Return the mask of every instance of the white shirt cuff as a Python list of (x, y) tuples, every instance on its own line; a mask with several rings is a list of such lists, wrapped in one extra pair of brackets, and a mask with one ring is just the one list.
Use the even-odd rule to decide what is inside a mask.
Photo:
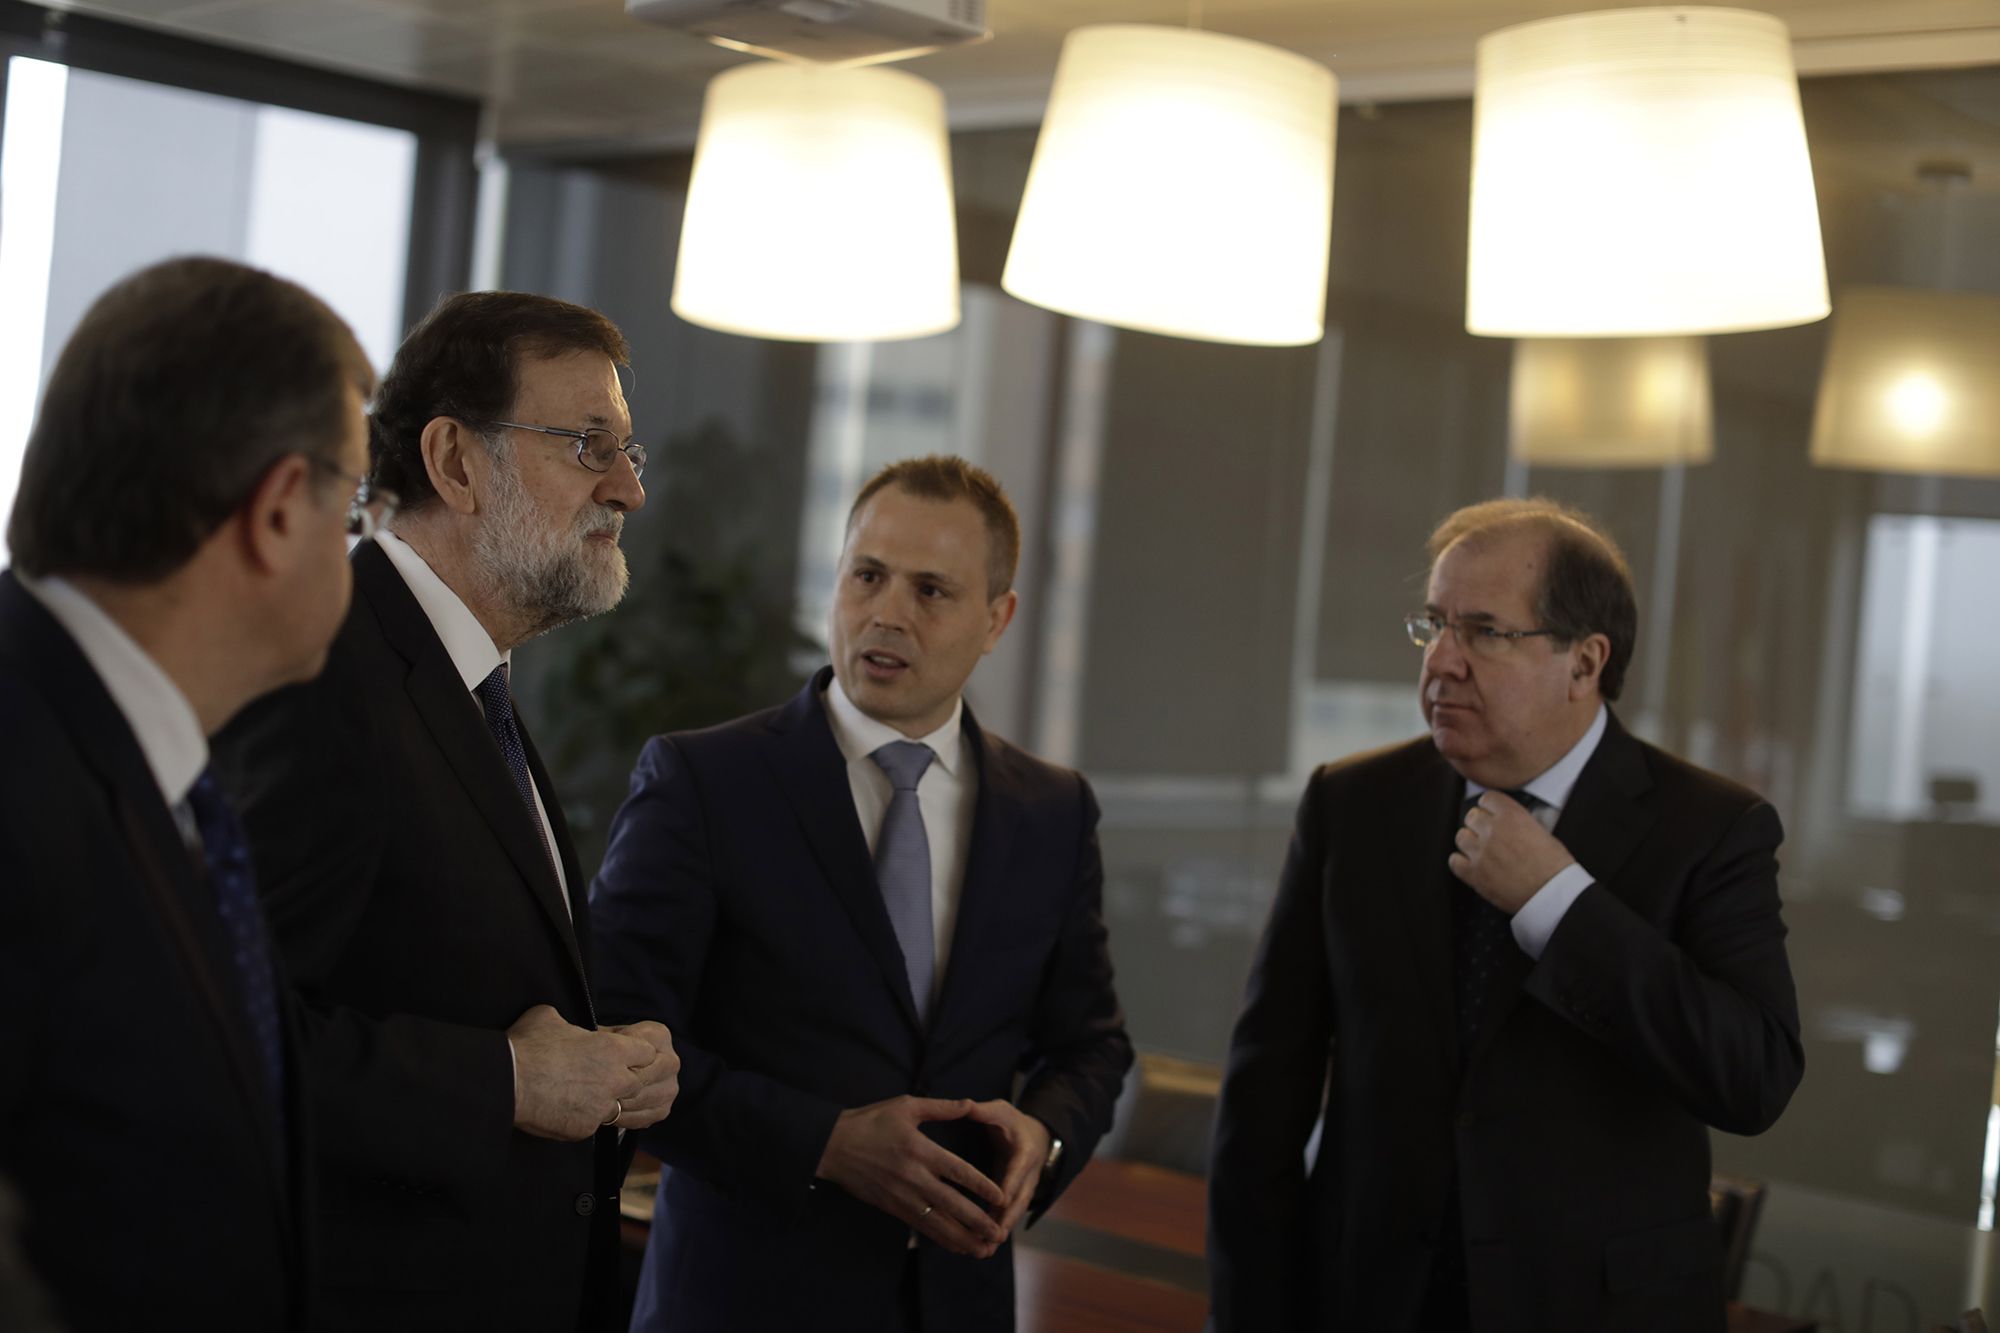
[(1512, 931), (1518, 946), (1532, 958), (1539, 959), (1557, 927), (1577, 897), (1595, 882), (1593, 877), (1580, 865), (1573, 862), (1555, 875), (1517, 911), (1511, 922)]

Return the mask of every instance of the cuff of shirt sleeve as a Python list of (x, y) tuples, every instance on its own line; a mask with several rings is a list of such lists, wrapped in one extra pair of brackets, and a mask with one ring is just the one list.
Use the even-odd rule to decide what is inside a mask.
[(1512, 918), (1511, 927), (1516, 942), (1530, 957), (1539, 960), (1555, 930), (1577, 897), (1595, 882), (1593, 877), (1578, 864), (1572, 862), (1549, 880)]

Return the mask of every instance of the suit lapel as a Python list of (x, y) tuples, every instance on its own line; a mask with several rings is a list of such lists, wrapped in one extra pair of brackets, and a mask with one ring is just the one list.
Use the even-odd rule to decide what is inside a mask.
[[(1408, 790), (1390, 797), (1410, 812), (1418, 855), (1397, 858), (1399, 886), (1395, 894), (1420, 1003), (1432, 1031), (1431, 1046), (1448, 1070), (1456, 1074), (1457, 1060), (1453, 943), (1450, 893), (1470, 891), (1449, 872), (1448, 863), (1464, 788), (1463, 779), (1435, 753)], [(1402, 846), (1390, 838), (1385, 845)]]
[(13, 646), (22, 669), (34, 680), (82, 758), (102, 782), (146, 896), (219, 1037), (236, 1087), (261, 1143), (280, 1216), (289, 1227), (287, 1147), (280, 1142), (263, 1075), (250, 1042), (245, 1006), (235, 978), (225, 972), (229, 955), (212, 894), (202, 882), (130, 726), (83, 653), (60, 624), (7, 573), (0, 574), (0, 647)]
[[(1610, 716), (1604, 733), (1563, 808), (1553, 832), (1579, 864), (1599, 883), (1608, 885), (1630, 857), (1656, 816), (1645, 796), (1652, 782), (1639, 744)], [(1515, 947), (1504, 951), (1495, 975), (1480, 1039), (1467, 1060), (1468, 1070), (1479, 1061), (1523, 995), (1527, 979), (1537, 963)]]
[[(371, 543), (363, 543), (353, 559), (357, 591), (369, 599), (388, 642), (409, 664), (404, 684), (409, 699), (497, 841), (518, 870), (554, 931), (577, 958), (574, 928), (554, 872), (532, 819), (480, 712), (429, 619), (387, 556)], [(555, 803), (537, 758), (530, 764), (555, 826)], [(569, 854), (565, 827), (558, 854)], [(523, 728), (523, 748), (534, 754)]]
[(824, 667), (773, 721), (769, 761), (801, 827), (820, 870), (891, 989), (912, 1029), (921, 1028), (909, 985), (906, 964), (886, 910), (855, 809), (845, 762), (825, 715), (821, 692), (831, 672)]
[(1641, 745), (1625, 731), (1614, 715), (1608, 717), (1606, 730), (1558, 819), (1554, 834), (1600, 885), (1613, 882), (1658, 816), (1648, 796), (1653, 782)]
[(961, 945), (984, 938), (988, 927), (1006, 908), (1009, 865), (1024, 812), (1018, 769), (1005, 749), (997, 745), (980, 729), (968, 707), (961, 722), (970, 744), (972, 765), (978, 784), (960, 899), (949, 951), (945, 959), (945, 976), (931, 1025), (931, 1043), (943, 1042), (970, 1002), (969, 997), (984, 993), (978, 974), (990, 953)]

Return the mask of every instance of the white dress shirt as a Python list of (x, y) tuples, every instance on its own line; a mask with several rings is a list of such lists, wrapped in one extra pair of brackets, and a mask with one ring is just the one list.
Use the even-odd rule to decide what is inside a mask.
[(183, 801), (208, 762), (210, 749), (192, 704), (164, 671), (121, 626), (76, 587), (60, 577), (34, 579), (16, 570), (14, 575), (23, 588), (51, 614), (75, 642), (130, 727), (166, 802), (193, 846), (200, 846)]
[[(473, 703), (484, 714), (476, 689), (496, 667), (510, 663), (510, 654), (501, 652), (473, 613), (416, 550), (386, 530), (373, 538), (401, 575), (442, 642)], [(536, 813), (566, 907), (573, 917), (565, 871), (543, 797), (530, 773), (530, 787), (534, 794)]]
[(829, 723), (846, 764), (855, 809), (872, 858), (894, 788), (888, 776), (869, 756), (890, 742), (912, 740), (930, 746), (936, 757), (919, 781), (917, 792), (931, 859), (931, 891), (936, 958), (930, 1000), (934, 1005), (942, 982), (961, 895), (979, 780), (962, 726), (963, 705), (960, 699), (946, 722), (927, 736), (912, 738), (860, 711), (835, 677), (823, 694)]
[[(1511, 927), (1518, 946), (1532, 958), (1539, 959), (1553, 933), (1576, 898), (1596, 881), (1579, 864), (1573, 863), (1557, 873), (1531, 897), (1512, 918)], [(1601, 703), (1593, 722), (1582, 738), (1556, 763), (1521, 788), (1545, 803), (1533, 815), (1551, 833), (1582, 771), (1601, 740), (1607, 726), (1608, 709)], [(1489, 789), (1468, 779), (1466, 785), (1467, 799), (1474, 799)]]

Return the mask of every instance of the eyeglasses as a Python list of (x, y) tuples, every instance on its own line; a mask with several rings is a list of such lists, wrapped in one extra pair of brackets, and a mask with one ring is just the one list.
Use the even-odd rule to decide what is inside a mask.
[(347, 506), (345, 517), (347, 536), (368, 541), (387, 529), (400, 505), (399, 497), (388, 488), (377, 486), (368, 478), (347, 473), (326, 460), (311, 457), (311, 463), (327, 473), (355, 484), (356, 489)]
[(1404, 623), (1411, 642), (1418, 647), (1427, 649), (1442, 639), (1447, 630), (1455, 632), (1463, 649), (1470, 655), (1485, 658), (1501, 657), (1516, 641), (1536, 637), (1563, 637), (1563, 631), (1551, 628), (1524, 630), (1504, 630), (1485, 624), (1448, 621), (1440, 617), (1421, 614), (1406, 616)]
[(613, 431), (601, 428), (575, 430), (496, 420), (477, 424), (528, 431), (575, 440), (577, 460), (587, 469), (599, 473), (609, 472), (621, 452), (631, 463), (635, 477), (642, 476), (648, 457), (647, 447), (633, 439), (620, 440)]

